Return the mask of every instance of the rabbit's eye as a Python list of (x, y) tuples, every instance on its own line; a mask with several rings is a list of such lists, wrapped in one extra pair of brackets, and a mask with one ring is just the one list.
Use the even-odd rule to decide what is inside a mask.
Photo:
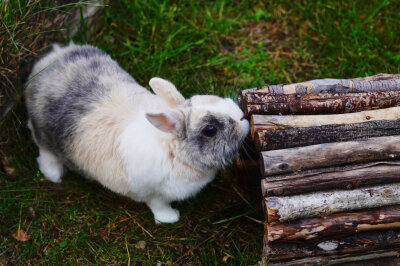
[(217, 132), (217, 128), (216, 127), (211, 125), (207, 125), (204, 129), (203, 127), (202, 134), (207, 137), (211, 137), (215, 136)]

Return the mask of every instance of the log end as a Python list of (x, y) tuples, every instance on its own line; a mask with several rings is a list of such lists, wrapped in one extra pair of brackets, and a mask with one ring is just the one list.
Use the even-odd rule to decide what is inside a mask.
[(270, 207), (276, 204), (273, 202), (274, 201), (269, 199), (264, 202), (266, 202), (266, 206), (267, 219), (268, 223), (272, 225), (277, 224), (281, 222), (281, 218), (279, 213), (279, 209), (272, 207)]

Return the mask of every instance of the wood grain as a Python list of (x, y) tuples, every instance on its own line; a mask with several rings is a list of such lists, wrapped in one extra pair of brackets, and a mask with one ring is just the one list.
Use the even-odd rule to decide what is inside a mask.
[(296, 128), (292, 128), (277, 130), (263, 130), (255, 133), (255, 146), (258, 151), (275, 150), (326, 143), (349, 141), (358, 139), (362, 139), (374, 137), (391, 136), (400, 135), (400, 119), (395, 120), (383, 120), (360, 123), (348, 124), (336, 124), (317, 126)]
[(376, 251), (370, 251), (366, 253), (348, 254), (335, 255), (331, 255), (316, 257), (309, 257), (300, 259), (276, 261), (276, 260), (271, 261), (267, 258), (268, 263), (262, 265), (277, 266), (308, 266), (312, 265), (314, 266), (329, 265), (352, 266), (358, 266), (362, 265), (369, 266), (396, 266), (400, 265), (400, 250), (397, 248), (393, 249)]
[(400, 107), (391, 107), (393, 108), (365, 111), (354, 113), (340, 114), (320, 115), (288, 115), (284, 116), (280, 115), (252, 115), (250, 122), (251, 135), (253, 139), (256, 132), (263, 130), (277, 130), (293, 128), (312, 127), (335, 124), (340, 125), (366, 122), (382, 120), (395, 120), (400, 119)]
[(316, 192), (299, 195), (276, 197), (268, 197), (264, 198), (264, 206), (267, 216), (267, 220), (271, 225), (285, 222), (302, 218), (323, 217), (336, 213), (373, 208), (400, 204), (400, 182), (393, 184), (379, 185), (350, 190), (334, 190), (322, 192)]
[(306, 170), (284, 175), (268, 176), (262, 181), (262, 192), (265, 197), (276, 196), (285, 196), (299, 194), (304, 194), (309, 192), (318, 191), (338, 189), (352, 189), (370, 185), (400, 182), (400, 161), (381, 161), (362, 164), (357, 164), (314, 169)]
[(378, 230), (358, 233), (343, 237), (337, 238), (328, 238), (320, 240), (306, 241), (275, 242), (269, 243), (265, 242), (264, 247), (264, 251), (267, 257), (271, 257), (271, 261), (294, 259), (300, 259), (300, 258), (346, 254), (347, 255), (354, 253), (362, 253), (367, 254), (371, 251), (381, 251), (400, 248), (400, 232), (397, 228), (393, 230)]
[(301, 94), (314, 94), (327, 92), (334, 93), (357, 93), (368, 92), (391, 91), (400, 91), (400, 74), (385, 74), (381, 73), (373, 76), (349, 79), (320, 79), (291, 84), (283, 84), (264, 86), (264, 87), (242, 90), (238, 98), (238, 105), (243, 108), (244, 99), (248, 93), (255, 93), (259, 92), (274, 95)]
[(323, 218), (309, 218), (301, 219), (281, 224), (271, 225), (266, 222), (266, 239), (267, 243), (278, 241), (304, 240), (319, 239), (331, 236), (337, 236), (350, 235), (358, 232), (385, 229), (395, 229), (400, 228), (400, 205), (396, 205), (394, 206), (388, 206), (366, 210), (333, 214)]
[(261, 171), (264, 176), (268, 176), (293, 172), (310, 169), (347, 164), (370, 162), (384, 160), (392, 160), (400, 157), (400, 136), (390, 136), (386, 137), (378, 137), (354, 141), (328, 143), (285, 149), (267, 151), (261, 152)]
[(245, 116), (248, 117), (253, 114), (280, 114), (284, 115), (291, 114), (336, 114), (356, 112), (367, 110), (386, 108), (396, 106), (400, 101), (400, 91), (387, 91), (383, 92), (349, 93), (329, 93), (307, 94), (272, 95), (268, 93), (256, 92), (247, 93), (243, 105)]

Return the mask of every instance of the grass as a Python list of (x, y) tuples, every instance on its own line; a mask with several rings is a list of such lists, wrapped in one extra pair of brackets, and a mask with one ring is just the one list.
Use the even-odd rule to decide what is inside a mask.
[(58, 1), (54, 0), (19, 0), (11, 1), (5, 0), (0, 2), (0, 106), (0, 120), (6, 116), (16, 103), (20, 101), (25, 82), (34, 61), (47, 50), (52, 42), (65, 42), (73, 29), (71, 22), (73, 15), (73, 11), (81, 9), (88, 5), (93, 5), (93, 0), (81, 0), (79, 3), (73, 0), (64, 0), (63, 4), (53, 5)]
[[(400, 1), (260, 1), (135, 1), (113, 1), (105, 8), (99, 31), (95, 35), (87, 36), (85, 24), (73, 39), (76, 43), (89, 42), (105, 50), (142, 84), (146, 85), (151, 77), (158, 76), (169, 79), (188, 97), (194, 94), (214, 94), (235, 98), (240, 89), (269, 84), (296, 82), (325, 77), (348, 78), (383, 73), (400, 73), (400, 12)], [(261, 259), (263, 230), (259, 181), (249, 173), (239, 176), (234, 167), (221, 172), (214, 182), (193, 199), (174, 204), (180, 209), (182, 217), (178, 223), (171, 225), (155, 225), (150, 211), (144, 206), (109, 192), (97, 184), (86, 180), (73, 173), (68, 174), (61, 185), (54, 185), (44, 179), (38, 170), (35, 160), (37, 151), (26, 128), (26, 112), (20, 99), (0, 123), (2, 166), (0, 170), (0, 263), (21, 264), (155, 264), (231, 264), (254, 265)], [(11, 236), (19, 228), (31, 236), (27, 242), (18, 241)]]

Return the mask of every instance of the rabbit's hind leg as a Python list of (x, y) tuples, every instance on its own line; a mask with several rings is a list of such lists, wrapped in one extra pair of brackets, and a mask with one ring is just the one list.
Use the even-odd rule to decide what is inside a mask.
[(47, 179), (55, 183), (60, 183), (61, 181), (62, 176), (64, 172), (64, 168), (62, 162), (51, 152), (45, 148), (41, 147), (39, 147), (39, 157), (37, 157), (37, 161), (39, 165), (40, 170)]
[[(55, 183), (61, 183), (61, 178), (64, 172), (64, 168), (62, 162), (52, 152), (40, 145), (39, 138), (37, 136), (38, 133), (33, 126), (31, 118), (28, 122), (28, 128), (30, 129), (34, 141), (39, 148), (39, 157), (37, 157), (37, 160), (40, 170), (47, 179)], [(40, 138), (40, 133), (39, 136)]]

